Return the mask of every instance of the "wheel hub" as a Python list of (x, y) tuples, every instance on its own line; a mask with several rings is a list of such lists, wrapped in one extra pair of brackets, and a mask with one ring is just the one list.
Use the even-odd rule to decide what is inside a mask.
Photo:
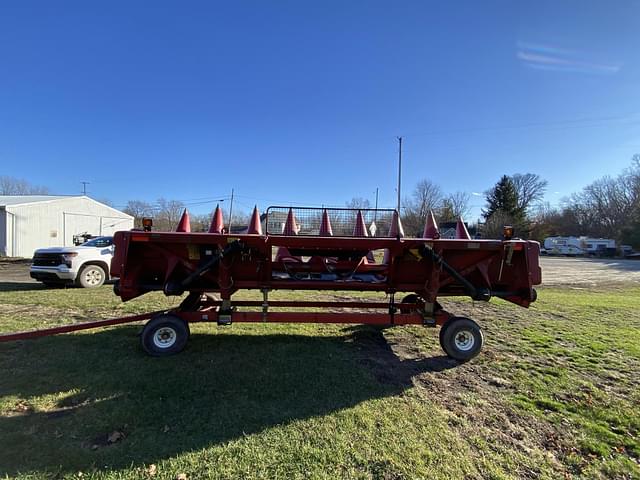
[(85, 279), (87, 283), (91, 285), (95, 285), (99, 284), (101, 280), (101, 276), (99, 272), (95, 270), (89, 270), (85, 275)]
[(153, 341), (154, 345), (158, 348), (169, 348), (175, 344), (177, 337), (176, 331), (170, 327), (163, 327), (158, 329), (155, 333), (153, 337)]
[(462, 351), (468, 351), (472, 349), (475, 343), (475, 339), (472, 332), (467, 330), (461, 330), (455, 334), (454, 341), (456, 348)]

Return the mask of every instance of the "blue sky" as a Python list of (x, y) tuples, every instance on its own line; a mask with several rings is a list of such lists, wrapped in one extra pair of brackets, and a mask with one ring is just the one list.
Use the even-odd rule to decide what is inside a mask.
[[(0, 4), (0, 174), (20, 177), (63, 194), (80, 192), (80, 181), (89, 181), (90, 195), (122, 205), (129, 199), (154, 200), (161, 196), (188, 201), (196, 213), (210, 210), (212, 198), (228, 196), (234, 186), (240, 209), (273, 204), (341, 204), (353, 197), (373, 197), (378, 186), (381, 206), (395, 205), (397, 135), (404, 135), (403, 194), (408, 194), (419, 178), (431, 179), (446, 191), (484, 192), (503, 174), (534, 172), (549, 180), (547, 200), (553, 204), (600, 176), (619, 173), (640, 150), (640, 1), (571, 1), (265, 2), (68, 2), (21, 1)], [(484, 199), (472, 196), (475, 220)]]

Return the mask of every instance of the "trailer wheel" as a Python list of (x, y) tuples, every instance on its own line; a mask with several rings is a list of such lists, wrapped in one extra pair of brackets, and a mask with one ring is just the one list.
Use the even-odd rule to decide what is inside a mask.
[(401, 304), (408, 304), (406, 303), (413, 304), (419, 302), (420, 298), (418, 295), (414, 294), (409, 294), (404, 297), (399, 305), (400, 312), (403, 313), (412, 313), (416, 311), (416, 308), (412, 306), (413, 307), (404, 306)]
[(176, 315), (166, 314), (161, 314), (151, 319), (144, 327), (141, 336), (141, 344), (144, 351), (149, 355), (159, 357), (172, 355), (181, 352), (186, 345), (190, 334), (189, 328), (187, 323)]
[(439, 332), (439, 342), (441, 346), (442, 349), (445, 350), (444, 345), (444, 334), (447, 328), (451, 323), (451, 319), (449, 319), (440, 327)]
[(460, 361), (467, 361), (478, 355), (482, 348), (484, 341), (483, 333), (479, 325), (475, 321), (462, 317), (455, 317), (446, 322), (440, 330), (440, 342), (442, 348), (448, 356)]

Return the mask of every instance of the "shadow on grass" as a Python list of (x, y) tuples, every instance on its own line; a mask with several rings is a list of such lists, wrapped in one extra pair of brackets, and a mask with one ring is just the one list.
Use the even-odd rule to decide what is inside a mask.
[[(63, 283), (46, 285), (40, 282), (0, 281), (0, 292), (21, 291), (46, 290), (75, 289), (82, 289), (73, 283)], [(112, 280), (105, 282), (105, 285), (111, 285), (115, 282)]]
[(0, 292), (15, 291), (45, 290), (55, 288), (60, 288), (57, 286), (53, 287), (49, 287), (39, 282), (20, 282), (2, 281), (0, 284)]
[[(133, 346), (139, 329), (135, 327), (120, 327), (92, 334), (66, 335), (0, 345), (0, 391), (2, 396), (16, 396), (27, 400), (8, 415), (0, 417), (0, 475), (14, 475), (20, 472), (65, 473), (97, 467), (121, 468), (158, 462), (168, 457), (222, 443), (284, 423), (326, 414), (354, 406), (363, 401), (399, 394), (412, 385), (412, 377), (420, 373), (455, 367), (457, 363), (445, 357), (405, 360), (396, 357), (379, 330), (371, 327), (349, 327), (334, 336), (319, 337), (282, 334), (259, 334), (260, 328), (249, 334), (228, 330), (218, 334), (193, 334), (187, 349), (178, 356), (152, 359)], [(50, 395), (56, 409), (43, 412), (38, 405), (29, 405), (43, 395)], [(110, 445), (106, 438), (113, 431), (123, 432), (124, 438)]]

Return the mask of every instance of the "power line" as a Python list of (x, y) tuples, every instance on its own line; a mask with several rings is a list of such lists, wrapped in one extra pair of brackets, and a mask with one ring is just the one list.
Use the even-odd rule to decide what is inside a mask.
[(412, 133), (411, 136), (422, 136), (461, 133), (471, 133), (489, 131), (497, 131), (521, 129), (534, 128), (585, 128), (601, 126), (621, 121), (634, 120), (627, 125), (634, 125), (640, 123), (640, 119), (637, 113), (629, 115), (609, 116), (560, 120), (556, 121), (540, 122), (534, 122), (519, 124), (505, 125), (483, 126), (464, 128), (446, 129), (417, 132)]

